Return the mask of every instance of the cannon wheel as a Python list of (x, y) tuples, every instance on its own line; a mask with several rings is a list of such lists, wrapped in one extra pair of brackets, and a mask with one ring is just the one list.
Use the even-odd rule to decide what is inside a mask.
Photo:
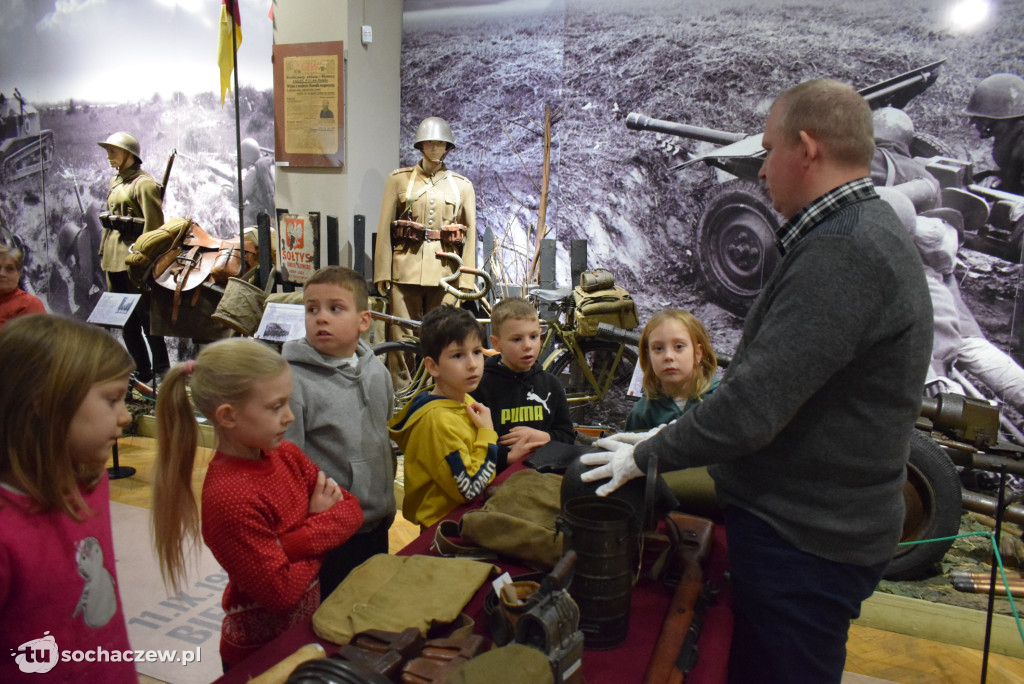
[[(911, 436), (911, 447), (907, 470), (907, 481), (904, 487), (905, 515), (901, 542), (916, 541), (954, 536), (958, 533), (962, 513), (960, 480), (954, 464), (948, 455), (923, 432), (915, 429)], [(936, 565), (946, 554), (954, 541), (951, 539), (939, 542), (932, 542), (899, 547), (884, 575), (887, 580), (912, 580), (934, 575)]]
[(940, 156), (955, 159), (959, 158), (956, 154), (952, 146), (932, 135), (924, 133), (915, 133), (910, 145), (910, 150), (911, 156), (929, 158), (936, 156)]
[(779, 256), (774, 240), (774, 231), (781, 224), (768, 198), (758, 183), (750, 180), (740, 179), (721, 184), (714, 192), (704, 207), (697, 226), (698, 251), (701, 274), (712, 298), (729, 310), (740, 315), (745, 314), (753, 300), (775, 267)]

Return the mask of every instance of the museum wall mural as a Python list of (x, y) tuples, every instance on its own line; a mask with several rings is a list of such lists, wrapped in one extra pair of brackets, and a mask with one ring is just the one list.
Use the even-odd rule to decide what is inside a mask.
[[(402, 66), (402, 165), (418, 161), (411, 142), (420, 119), (441, 115), (452, 125), (458, 147), (447, 158), (450, 167), (472, 179), (478, 196), (478, 226), (499, 245), (495, 266), (504, 281), (522, 282), (534, 250), (541, 201), (546, 119), (551, 129), (544, 223), (559, 244), (557, 282), (569, 285), (569, 240), (587, 238), (590, 265), (609, 268), (638, 301), (642, 320), (667, 305), (690, 309), (704, 321), (721, 351), (734, 349), (746, 307), (770, 269), (773, 253), (757, 240), (776, 220), (750, 168), (731, 168), (717, 156), (721, 148), (760, 133), (771, 101), (780, 91), (810, 77), (831, 76), (863, 89), (918, 69), (924, 86), (900, 104), (912, 121), (919, 155), (942, 154), (982, 170), (995, 168), (990, 139), (981, 139), (963, 111), (979, 81), (996, 72), (1024, 73), (1024, 0), (991, 1), (989, 17), (972, 28), (953, 18), (954, 0), (887, 2), (696, 0), (405, 0)], [(233, 97), (221, 108), (216, 61), (217, 3), (117, 0), (71, 3), (52, 0), (17, 0), (0, 17), (0, 116), (4, 163), (0, 189), (0, 222), (26, 247), (26, 289), (42, 297), (52, 311), (85, 317), (104, 286), (94, 253), (101, 229), (97, 219), (112, 171), (96, 142), (121, 129), (139, 135), (145, 169), (159, 179), (172, 150), (179, 152), (165, 198), (165, 216), (192, 216), (211, 233), (226, 237), (237, 231)], [(967, 226), (955, 273), (966, 303), (988, 338), (1020, 360), (1024, 357), (1015, 308), (1020, 282), (1020, 217), (1016, 209), (990, 202), (991, 217)], [(239, 52), (242, 136), (254, 138), (268, 155), (273, 144), (270, 2), (240, 0), (244, 41)], [(713, 130), (679, 135), (651, 129), (647, 117)], [(22, 173), (26, 140), (48, 157), (45, 170)]]
[[(102, 230), (98, 217), (103, 210), (109, 179), (115, 174), (98, 143), (117, 131), (128, 131), (140, 139), (143, 167), (160, 182), (173, 149), (178, 152), (164, 197), (165, 218), (190, 216), (211, 234), (227, 238), (238, 233), (234, 92), (221, 104), (217, 49), (220, 3), (144, 0), (113, 0), (71, 3), (58, 0), (19, 0), (6, 4), (0, 23), (0, 205), (0, 222), (26, 252), (24, 286), (55, 312), (86, 318), (106, 285), (96, 254)], [(272, 23), (265, 0), (240, 0), (243, 41), (238, 53), (241, 137), (256, 140), (264, 159), (273, 157)], [(250, 200), (272, 209), (273, 187)]]
[[(520, 280), (533, 249), (541, 189), (546, 111), (551, 117), (550, 183), (545, 222), (558, 242), (558, 284), (569, 285), (569, 244), (575, 237), (589, 240), (589, 266), (609, 268), (638, 301), (642, 321), (664, 306), (690, 309), (704, 321), (720, 351), (735, 348), (745, 311), (773, 257), (752, 238), (777, 220), (756, 179), (756, 164), (726, 172), (713, 155), (727, 144), (761, 132), (772, 99), (783, 90), (811, 77), (833, 77), (863, 89), (927, 65), (928, 85), (900, 105), (915, 126), (915, 153), (925, 157), (941, 154), (972, 163), (975, 171), (992, 169), (991, 140), (981, 140), (963, 112), (977, 83), (994, 72), (1024, 73), (1024, 1), (992, 2), (989, 18), (971, 29), (950, 14), (957, 3), (932, 0), (843, 2), (833, 1), (543, 0), (511, 2), (449, 2), (442, 0), (405, 0), (402, 63), (402, 160), (411, 165), (419, 158), (411, 143), (420, 119), (439, 115), (451, 123), (458, 147), (447, 157), (448, 166), (473, 180), (478, 198), (478, 226), (496, 236), (498, 269), (511, 281)], [(990, 232), (988, 241), (970, 233), (955, 273), (967, 303), (985, 333), (999, 347), (1024, 359), (1013, 314), (1020, 283), (1019, 213), (1004, 223), (1011, 231), (999, 233), (983, 222), (966, 228)], [(715, 130), (702, 137), (637, 129), (645, 116)]]

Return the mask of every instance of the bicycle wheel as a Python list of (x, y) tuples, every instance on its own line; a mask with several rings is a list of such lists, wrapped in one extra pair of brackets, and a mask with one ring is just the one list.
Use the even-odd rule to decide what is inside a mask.
[[(566, 392), (573, 422), (578, 425), (602, 425), (622, 430), (633, 403), (627, 392), (638, 358), (636, 350), (631, 347), (595, 339), (577, 338), (583, 356), (596, 381), (597, 387), (590, 382), (573, 353), (567, 348), (556, 348), (543, 364), (544, 368), (559, 378)], [(608, 385), (608, 392), (601, 399), (598, 388)]]
[(372, 347), (373, 351), (389, 370), (394, 367), (399, 358), (405, 360), (406, 364), (411, 367), (410, 377), (406, 378), (404, 383), (392, 376), (395, 383), (395, 399), (396, 413), (418, 393), (433, 386), (433, 379), (426, 370), (419, 353), (419, 347), (417, 343), (409, 340), (398, 340), (380, 343)]

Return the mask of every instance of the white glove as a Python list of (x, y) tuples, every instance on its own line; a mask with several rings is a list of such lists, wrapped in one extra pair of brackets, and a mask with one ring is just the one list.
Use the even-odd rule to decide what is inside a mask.
[(663, 424), (646, 431), (634, 432), (620, 432), (601, 439), (600, 441), (605, 441), (616, 442), (624, 444), (635, 445), (653, 436), (662, 430), (667, 425)]
[(609, 451), (588, 453), (581, 456), (580, 461), (583, 465), (599, 466), (583, 472), (580, 477), (583, 482), (593, 482), (603, 479), (610, 478), (609, 482), (602, 485), (594, 492), (599, 496), (607, 496), (630, 480), (645, 475), (637, 466), (633, 456), (634, 445), (613, 441), (608, 438), (604, 438), (597, 441), (594, 445)]

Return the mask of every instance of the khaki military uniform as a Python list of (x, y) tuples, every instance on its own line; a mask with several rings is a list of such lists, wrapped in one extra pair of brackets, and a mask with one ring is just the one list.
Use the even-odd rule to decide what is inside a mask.
[[(146, 172), (135, 165), (127, 169), (121, 171), (111, 179), (106, 202), (106, 211), (113, 215), (137, 217), (143, 217), (145, 221), (143, 232), (153, 230), (163, 225), (162, 197), (158, 183)], [(117, 229), (105, 229), (99, 251), (102, 270), (108, 272), (122, 272), (128, 270), (125, 261), (134, 238), (121, 235)]]
[[(441, 279), (452, 275), (458, 269), (450, 260), (435, 257), (437, 251), (453, 251), (461, 255), (465, 267), (474, 268), (476, 253), (476, 205), (474, 188), (468, 178), (450, 171), (443, 163), (433, 175), (427, 175), (421, 164), (395, 170), (389, 177), (385, 188), (379, 220), (374, 261), (374, 284), (391, 283), (389, 305), (391, 315), (419, 321), (426, 312), (440, 305), (447, 295), (441, 286)], [(465, 243), (462, 247), (433, 238), (417, 241), (410, 239), (393, 240), (391, 224), (395, 219), (407, 219), (422, 224), (426, 231), (438, 231), (454, 223), (466, 226)], [(406, 369), (392, 361), (391, 366), (397, 387), (404, 384)], [(388, 328), (388, 340), (401, 339), (406, 333), (401, 326), (391, 324)], [(474, 276), (464, 274), (458, 281), (459, 288), (470, 289), (474, 288)]]
[[(158, 183), (136, 164), (119, 172), (111, 179), (106, 202), (106, 211), (113, 215), (145, 218), (142, 233), (154, 230), (163, 225), (162, 196)], [(142, 297), (122, 329), (125, 346), (134, 360), (139, 378), (147, 383), (155, 372), (162, 373), (170, 367), (168, 353), (164, 337), (149, 335), (150, 313), (149, 292), (142, 292)], [(102, 270), (106, 273), (109, 292), (140, 293), (139, 289), (128, 275), (125, 260), (129, 254), (129, 246), (135, 242), (135, 237), (123, 236), (120, 230), (105, 228), (99, 250)]]
[[(444, 164), (430, 177), (423, 170), (421, 164), (396, 170), (390, 175), (385, 188), (378, 226), (373, 279), (375, 283), (390, 282), (395, 284), (440, 287), (441, 278), (452, 275), (455, 270), (450, 260), (435, 257), (436, 251), (455, 251), (461, 254), (465, 267), (475, 267), (476, 245), (476, 204), (473, 184), (464, 176), (451, 172)], [(394, 243), (391, 236), (391, 222), (396, 219), (409, 219), (422, 224), (426, 230), (439, 230), (454, 223), (466, 226), (465, 246), (453, 250), (441, 241), (428, 239), (421, 242), (404, 240)], [(473, 276), (464, 275), (459, 281), (460, 287), (473, 288)]]

